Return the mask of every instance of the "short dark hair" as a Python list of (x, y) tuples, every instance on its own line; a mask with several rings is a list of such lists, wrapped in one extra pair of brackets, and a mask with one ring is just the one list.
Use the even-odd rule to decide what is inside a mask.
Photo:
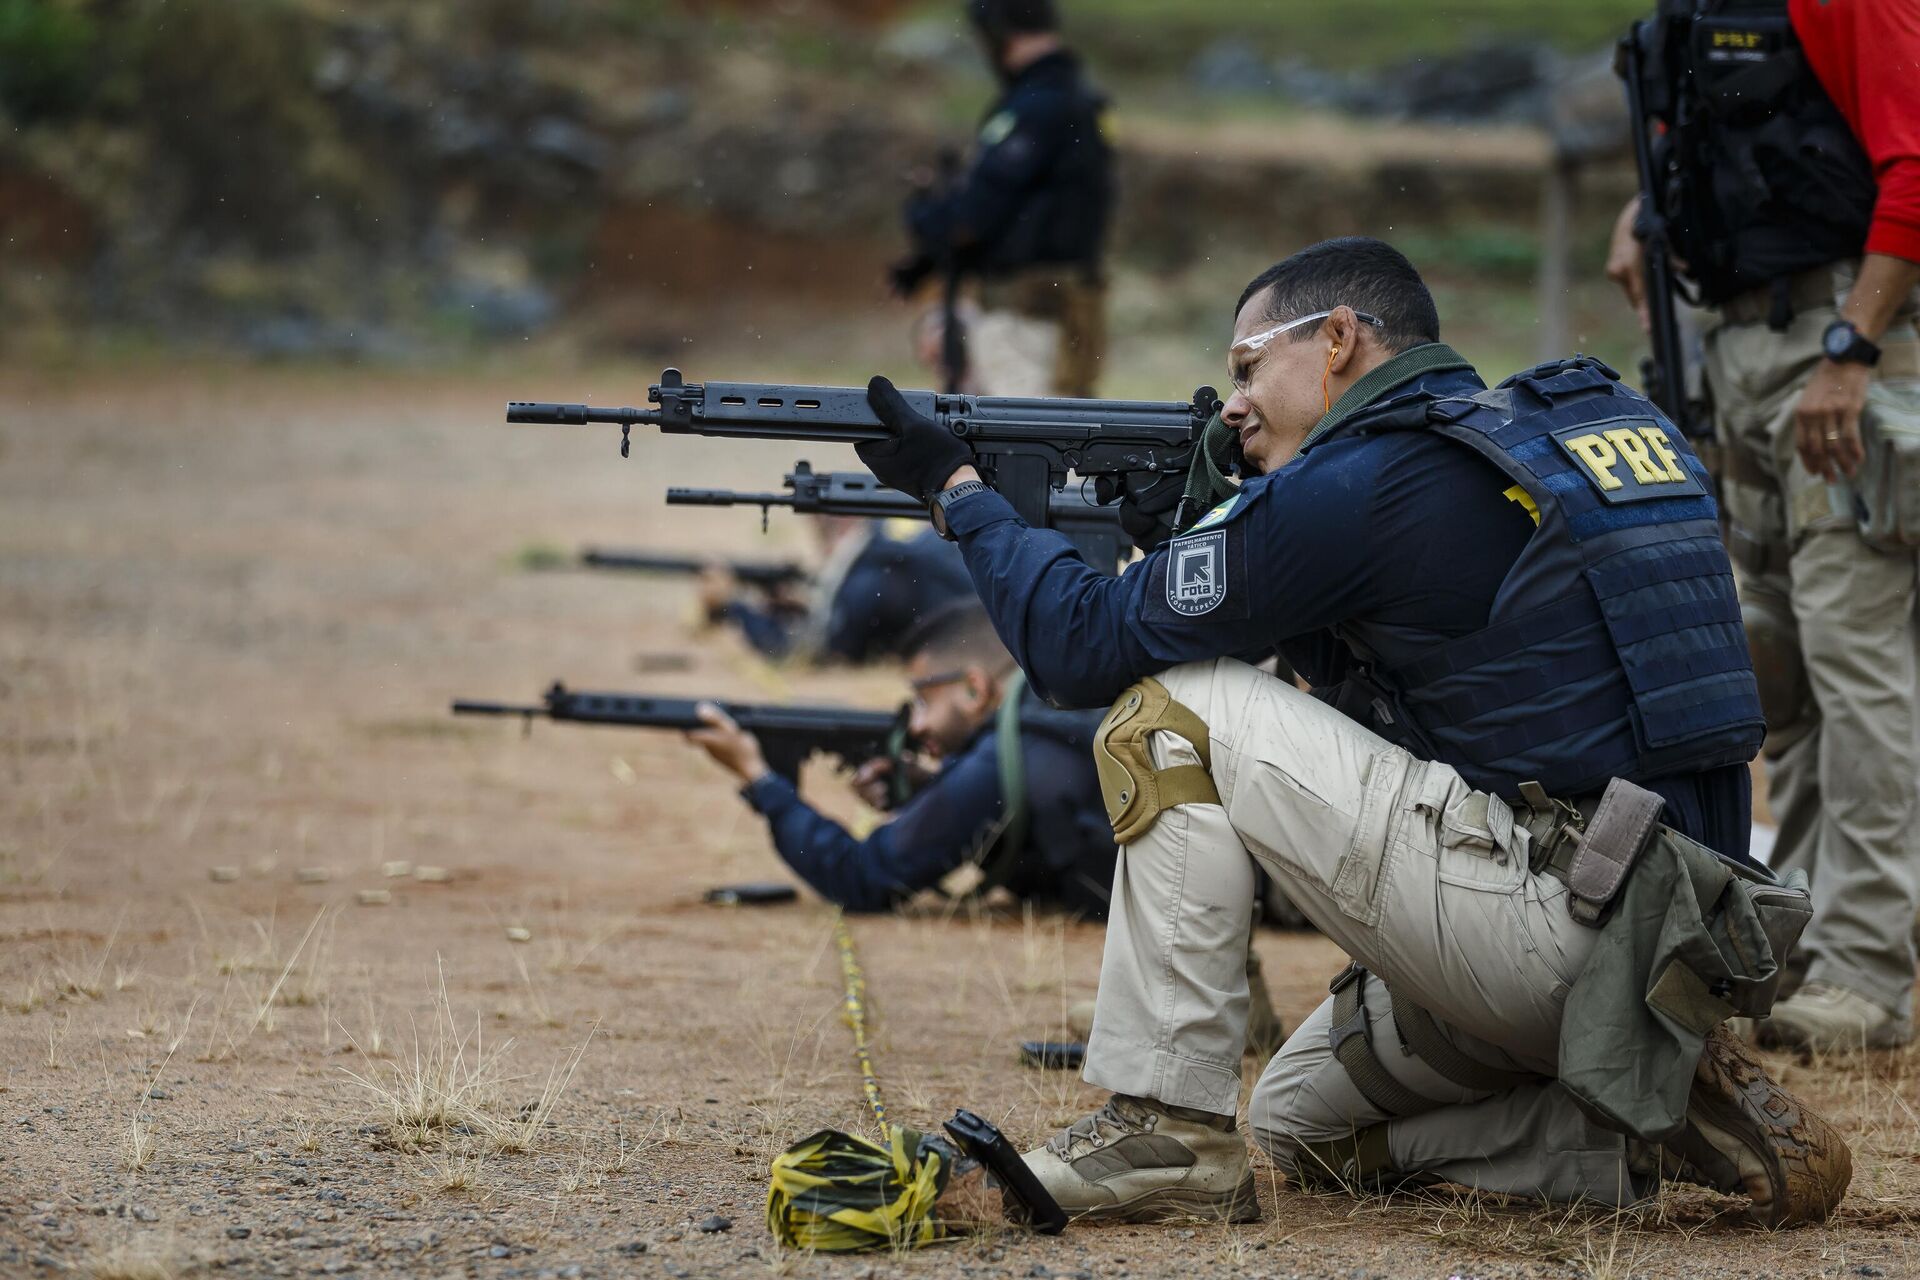
[(969, 17), (976, 27), (997, 41), (1010, 35), (1056, 31), (1059, 25), (1057, 12), (1053, 0), (971, 0), (967, 6)]
[(986, 610), (976, 600), (956, 600), (942, 606), (923, 618), (904, 638), (901, 648), (903, 655), (909, 658), (923, 654), (931, 661), (944, 665), (977, 664), (990, 670), (999, 670), (1011, 664), (1011, 657), (998, 635)]
[[(1245, 287), (1234, 309), (1235, 322), (1250, 299), (1270, 288), (1263, 318), (1279, 323), (1343, 304), (1378, 317), (1383, 324), (1375, 333), (1385, 348), (1395, 353), (1439, 339), (1439, 317), (1431, 294), (1411, 262), (1390, 244), (1368, 237), (1348, 236), (1323, 241), (1297, 252), (1260, 273)], [(1305, 326), (1292, 335), (1296, 341), (1312, 336), (1313, 329)]]

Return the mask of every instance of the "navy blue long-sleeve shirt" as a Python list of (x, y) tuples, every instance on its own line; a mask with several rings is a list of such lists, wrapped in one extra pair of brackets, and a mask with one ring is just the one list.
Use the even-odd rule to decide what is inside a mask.
[[(768, 820), (775, 847), (787, 864), (821, 896), (854, 911), (881, 911), (919, 891), (936, 886), (946, 875), (981, 855), (1000, 834), (1008, 815), (998, 764), (998, 730), (988, 726), (888, 821), (862, 840), (803, 801), (790, 781), (770, 772), (754, 782), (742, 794)], [(1104, 918), (1116, 853), (1088, 746), (1098, 716), (1088, 715), (1076, 735), (1026, 729), (1021, 735), (1027, 793), (1028, 833), (1021, 856), (1004, 881), (1019, 896)]]
[[(1496, 594), (1535, 527), (1525, 508), (1506, 494), (1511, 482), (1492, 464), (1458, 443), (1418, 430), (1332, 435), (1268, 475), (1255, 477), (1195, 527), (1219, 528), (1226, 538), (1217, 601), (1198, 612), (1176, 592), (1178, 543), (1165, 544), (1115, 577), (1094, 572), (1060, 534), (1025, 526), (1004, 498), (990, 491), (962, 498), (946, 511), (981, 599), (1033, 688), (1058, 706), (1105, 706), (1130, 684), (1179, 663), (1229, 656), (1252, 661), (1276, 649), (1321, 692), (1343, 679), (1348, 654), (1329, 629), (1346, 620), (1365, 616), (1398, 632), (1411, 654), (1486, 626)], [(1664, 795), (1673, 827), (1735, 857), (1746, 854), (1751, 782), (1743, 766), (1638, 782)], [(1375, 402), (1469, 396), (1485, 387), (1470, 369), (1445, 369), (1416, 375)]]

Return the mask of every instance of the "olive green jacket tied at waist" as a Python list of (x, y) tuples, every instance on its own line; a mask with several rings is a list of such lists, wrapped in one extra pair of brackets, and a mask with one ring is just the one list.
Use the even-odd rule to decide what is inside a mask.
[(1560, 1031), (1559, 1080), (1597, 1122), (1656, 1144), (1674, 1139), (1682, 1128), (1694, 1074), (1708, 1032), (1731, 1016), (1763, 1017), (1773, 1005), (1784, 963), (1812, 913), (1806, 874), (1794, 869), (1781, 880), (1732, 863), (1664, 825), (1651, 838), (1621, 887), (1593, 950), (1568, 995)]

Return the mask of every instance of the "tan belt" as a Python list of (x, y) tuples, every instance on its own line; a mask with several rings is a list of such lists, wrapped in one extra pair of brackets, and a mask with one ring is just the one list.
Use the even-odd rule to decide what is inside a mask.
[[(1851, 277), (1857, 269), (1857, 262), (1827, 264), (1798, 273), (1788, 278), (1787, 297), (1795, 313), (1835, 307), (1844, 289), (1843, 281)], [(1728, 300), (1719, 308), (1727, 323), (1741, 325), (1767, 322), (1773, 312), (1775, 293), (1773, 286), (1764, 286), (1740, 294)]]

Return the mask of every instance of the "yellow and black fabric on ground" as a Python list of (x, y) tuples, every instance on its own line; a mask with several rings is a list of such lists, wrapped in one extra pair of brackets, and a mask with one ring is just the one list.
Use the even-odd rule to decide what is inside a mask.
[(774, 1159), (767, 1213), (769, 1229), (778, 1241), (790, 1247), (827, 1252), (923, 1246), (946, 1237), (944, 1225), (930, 1215), (950, 1173), (955, 1152), (943, 1142), (903, 1127), (889, 1125), (886, 1145), (837, 1131), (823, 1130), (800, 1141)]
[(822, 1130), (793, 1145), (773, 1160), (767, 1210), (768, 1227), (777, 1241), (790, 1247), (826, 1252), (918, 1247), (946, 1238), (946, 1227), (931, 1215), (934, 1203), (946, 1186), (958, 1154), (943, 1140), (889, 1123), (868, 1040), (865, 977), (844, 920), (835, 919), (835, 937), (844, 981), (843, 1016), (853, 1034), (855, 1059), (861, 1076), (863, 1093), (881, 1135), (880, 1143), (834, 1130)]

